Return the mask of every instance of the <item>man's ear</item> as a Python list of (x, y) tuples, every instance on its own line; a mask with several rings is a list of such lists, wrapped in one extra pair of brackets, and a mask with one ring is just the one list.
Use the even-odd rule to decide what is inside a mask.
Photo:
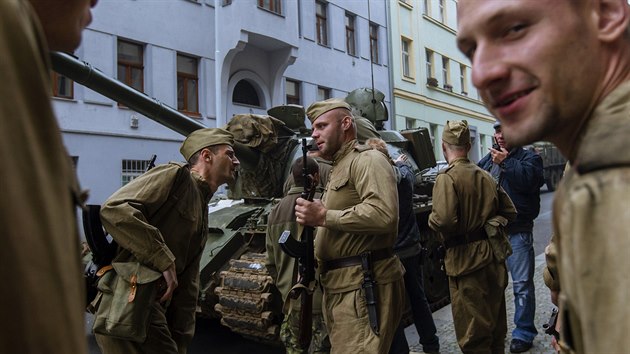
[(212, 161), (213, 157), (213, 155), (209, 149), (208, 148), (204, 148), (201, 152), (201, 158), (205, 161), (207, 162)]
[(347, 115), (342, 119), (342, 126), (343, 130), (349, 130), (353, 123), (353, 118)]
[(598, 26), (598, 38), (604, 42), (613, 42), (621, 37), (625, 36), (628, 29), (628, 25), (630, 20), (630, 7), (626, 0), (598, 0), (598, 13), (599, 17)]

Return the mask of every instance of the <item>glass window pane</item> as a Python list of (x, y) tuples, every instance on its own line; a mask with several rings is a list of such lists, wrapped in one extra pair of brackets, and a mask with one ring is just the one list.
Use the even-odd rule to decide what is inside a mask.
[(183, 110), (185, 109), (184, 102), (184, 79), (179, 77), (178, 76), (177, 83), (177, 109), (179, 110)]
[(190, 57), (181, 55), (177, 55), (177, 71), (180, 72), (196, 76), (197, 74), (197, 59), (195, 58)]
[(190, 80), (187, 80), (187, 110), (190, 112), (198, 112), (198, 108), (197, 103), (198, 105), (197, 94), (197, 81), (192, 79), (188, 79)]
[(142, 91), (143, 86), (142, 77), (142, 69), (135, 68), (131, 68), (131, 86), (137, 90)]
[(118, 41), (118, 59), (124, 61), (138, 64), (142, 64), (142, 46), (135, 44), (123, 41)]

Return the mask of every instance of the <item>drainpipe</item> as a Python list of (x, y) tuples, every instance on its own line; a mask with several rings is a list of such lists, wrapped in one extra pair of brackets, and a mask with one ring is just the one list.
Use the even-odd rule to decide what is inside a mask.
[(396, 99), (394, 95), (394, 85), (393, 54), (393, 50), (391, 45), (392, 37), (392, 29), (390, 28), (391, 8), (391, 0), (386, 0), (386, 16), (385, 20), (387, 33), (387, 44), (388, 62), (389, 68), (388, 72), (390, 88), (390, 101), (392, 121), (391, 119), (390, 124), (392, 130), (397, 130), (396, 117)]

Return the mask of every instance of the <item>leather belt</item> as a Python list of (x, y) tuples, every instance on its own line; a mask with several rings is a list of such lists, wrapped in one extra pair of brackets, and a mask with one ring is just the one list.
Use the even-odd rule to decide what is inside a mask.
[(488, 238), (486, 233), (484, 229), (478, 229), (474, 231), (466, 234), (454, 236), (444, 241), (444, 245), (445, 249), (449, 249), (458, 246), (486, 239)]
[[(360, 265), (362, 264), (362, 259), (361, 255), (355, 255), (357, 256), (352, 256), (335, 259), (327, 261), (321, 261), (319, 265), (321, 269), (321, 273), (325, 273), (331, 270), (353, 266)], [(371, 261), (374, 262), (392, 257), (394, 254), (392, 248), (383, 248), (376, 250), (372, 251), (368, 251), (371, 255)]]

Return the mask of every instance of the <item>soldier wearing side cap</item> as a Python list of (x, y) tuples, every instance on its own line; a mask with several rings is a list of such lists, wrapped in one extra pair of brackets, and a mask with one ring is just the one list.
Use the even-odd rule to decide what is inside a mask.
[[(96, 339), (103, 353), (185, 353), (194, 333), (199, 280), (199, 262), (206, 242), (208, 227), (208, 202), (220, 185), (234, 180), (236, 167), (240, 164), (233, 151), (234, 137), (229, 131), (217, 128), (207, 128), (192, 132), (183, 143), (179, 150), (188, 163), (184, 164), (172, 162), (156, 167), (122, 187), (107, 200), (100, 211), (103, 226), (120, 246), (114, 262), (137, 262), (164, 275), (157, 281), (164, 285), (153, 303), (148, 305), (149, 322), (146, 338), (138, 341), (120, 339), (109, 335), (96, 333)], [(99, 306), (94, 323), (108, 316), (109, 309)]]
[[(433, 208), (429, 218), (429, 226), (441, 234), (446, 252), (444, 263), (446, 273), (449, 278), (449, 284), (455, 330), (459, 346), (464, 353), (504, 353), (504, 341), (507, 330), (506, 308), (504, 292), (508, 281), (505, 259), (509, 251), (509, 243), (505, 235), (504, 226), (516, 217), (516, 210), (510, 198), (494, 180), (491, 175), (474, 164), (466, 157), (470, 149), (470, 135), (467, 122), (463, 121), (446, 121), (442, 139), (442, 150), (450, 165), (438, 174), (433, 191)], [(495, 239), (504, 248), (499, 251), (496, 247)]]
[(393, 252), (393, 246), (397, 237), (398, 201), (395, 176), (388, 158), (371, 147), (357, 144), (356, 128), (348, 104), (339, 98), (313, 103), (306, 112), (314, 130), (312, 136), (323, 157), (332, 161), (333, 167), (322, 199), (311, 202), (298, 197), (295, 209), (298, 223), (318, 227), (315, 242), (315, 253), (321, 275), (320, 280), (323, 290), (324, 316), (329, 333), (333, 353), (384, 353), (389, 350), (396, 328), (400, 322), (404, 300), (403, 268), (400, 262)]

